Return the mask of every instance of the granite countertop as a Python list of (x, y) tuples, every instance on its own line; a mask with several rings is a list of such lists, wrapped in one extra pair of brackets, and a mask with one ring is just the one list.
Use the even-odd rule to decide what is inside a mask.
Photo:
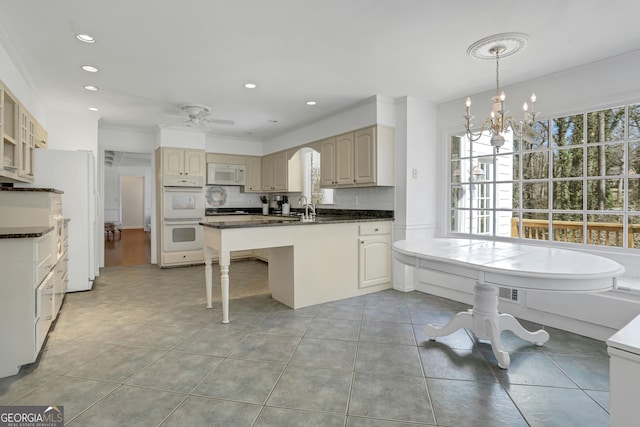
[[(367, 218), (376, 217), (386, 219), (394, 217), (394, 211), (384, 210), (355, 210), (339, 209), (317, 208), (316, 211), (319, 216), (329, 216), (334, 217), (338, 216), (361, 217)], [(205, 216), (243, 215), (262, 215), (262, 208), (205, 208)], [(304, 208), (291, 208), (289, 216), (301, 215), (305, 211)], [(282, 214), (270, 213), (269, 216), (283, 216)]]
[(337, 224), (341, 223), (364, 222), (389, 221), (393, 221), (394, 217), (370, 217), (342, 215), (332, 216), (324, 216), (320, 215), (316, 217), (314, 222), (303, 222), (296, 216), (265, 216), (264, 219), (255, 219), (244, 221), (235, 221), (207, 223), (202, 222), (199, 224), (207, 227), (219, 229), (245, 228), (283, 226), (316, 225)]
[(0, 239), (32, 238), (41, 237), (49, 232), (55, 228), (52, 226), (26, 226), (22, 227), (0, 227)]
[(59, 194), (63, 194), (64, 192), (63, 191), (52, 188), (47, 188), (25, 187), (10, 187), (0, 186), (0, 191), (4, 191), (27, 192), (50, 192)]

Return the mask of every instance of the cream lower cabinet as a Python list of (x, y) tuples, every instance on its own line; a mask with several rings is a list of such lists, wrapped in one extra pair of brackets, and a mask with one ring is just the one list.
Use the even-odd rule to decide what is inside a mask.
[(364, 223), (359, 226), (359, 240), (358, 259), (359, 267), (358, 288), (364, 288), (386, 284), (390, 284), (392, 279), (391, 260), (391, 222), (372, 222), (370, 223)]
[(11, 238), (0, 238), (0, 269), (2, 273), (2, 283), (0, 287), (0, 367), (0, 378), (17, 374), (21, 366), (35, 361), (42, 346), (59, 307), (55, 287), (57, 262), (55, 229), (37, 237)]

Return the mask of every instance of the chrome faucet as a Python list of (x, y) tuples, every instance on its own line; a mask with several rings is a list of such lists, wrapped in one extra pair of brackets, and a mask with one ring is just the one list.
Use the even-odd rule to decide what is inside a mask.
[[(298, 202), (300, 205), (304, 206), (305, 210), (305, 212), (302, 217), (302, 221), (313, 221), (316, 214), (315, 211), (315, 207), (312, 202), (311, 205), (307, 200), (306, 196), (303, 195), (299, 197)], [(310, 217), (309, 212), (310, 207), (312, 212)]]

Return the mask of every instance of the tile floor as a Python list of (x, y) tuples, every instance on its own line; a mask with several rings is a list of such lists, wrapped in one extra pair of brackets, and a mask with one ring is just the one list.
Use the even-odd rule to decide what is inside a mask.
[(203, 266), (161, 270), (154, 266), (104, 268), (92, 292), (69, 294), (37, 362), (23, 367), (18, 375), (0, 380), (0, 405), (49, 404), (64, 405), (66, 422), (72, 426), (278, 426), (398, 427), (403, 426), (609, 426), (608, 358), (604, 343), (550, 328), (551, 340), (539, 349), (508, 333), (502, 335), (513, 361), (509, 370), (498, 369), (488, 346), (474, 342), (464, 330), (434, 342), (427, 339), (422, 324), (443, 324), (465, 305), (417, 292), (386, 291), (293, 311), (270, 298), (266, 282), (266, 265), (256, 260), (232, 263), (231, 324), (222, 325), (220, 306), (206, 310)]

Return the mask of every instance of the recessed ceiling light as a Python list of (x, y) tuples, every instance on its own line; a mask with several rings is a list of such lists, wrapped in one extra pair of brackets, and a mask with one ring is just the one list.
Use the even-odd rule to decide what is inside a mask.
[(312, 101), (308, 101), (307, 100), (306, 105), (311, 106), (313, 106), (317, 104), (317, 103), (318, 102), (314, 101), (310, 100)]
[(95, 107), (89, 107), (88, 109), (91, 111), (95, 112), (99, 111), (99, 109)]
[(90, 44), (95, 43), (96, 40), (91, 36), (87, 34), (76, 34), (76, 38), (81, 41), (85, 43), (89, 43)]
[(253, 83), (246, 83), (245, 82), (244, 87), (249, 89), (253, 89), (257, 87), (257, 85)]
[(90, 65), (85, 65), (81, 67), (83, 68), (82, 69), (88, 72), (94, 73), (98, 71), (99, 70), (95, 67)]
[(98, 87), (91, 85), (88, 85), (84, 86), (85, 89), (89, 91), (98, 91), (99, 89)]

